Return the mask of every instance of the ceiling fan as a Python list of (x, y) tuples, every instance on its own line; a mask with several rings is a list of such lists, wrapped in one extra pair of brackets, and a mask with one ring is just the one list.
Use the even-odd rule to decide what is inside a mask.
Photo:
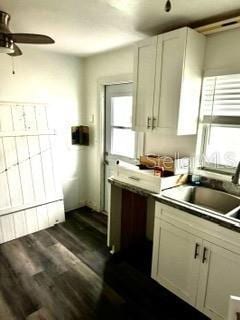
[(48, 36), (39, 34), (21, 33), (11, 33), (10, 28), (9, 30), (10, 15), (7, 13), (0, 11), (0, 53), (5, 53), (9, 55), (10, 56), (14, 57), (22, 55), (22, 52), (16, 43), (25, 44), (53, 44), (55, 41), (51, 38)]

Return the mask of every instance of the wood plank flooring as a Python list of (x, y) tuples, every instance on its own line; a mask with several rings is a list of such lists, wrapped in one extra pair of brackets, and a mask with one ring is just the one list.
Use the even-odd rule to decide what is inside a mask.
[(166, 320), (183, 319), (203, 320), (207, 319), (199, 313), (150, 279), (142, 270), (141, 262), (129, 255), (119, 255), (111, 256), (106, 246), (106, 217), (92, 212), (88, 208), (84, 208), (67, 215), (66, 222), (49, 229), (0, 245), (0, 320), (16, 320), (20, 319), (35, 320), (114, 319), (142, 319), (153, 320), (162, 319)]

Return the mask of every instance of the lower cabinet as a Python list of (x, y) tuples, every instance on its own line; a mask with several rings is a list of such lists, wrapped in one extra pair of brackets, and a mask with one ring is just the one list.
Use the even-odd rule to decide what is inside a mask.
[(155, 224), (154, 245), (154, 252), (153, 256), (157, 259), (152, 265), (156, 265), (156, 269), (152, 273), (153, 278), (164, 286), (168, 288), (178, 296), (195, 307), (196, 302), (199, 268), (199, 259), (193, 258), (198, 254), (195, 254), (195, 250), (199, 250), (198, 246), (201, 240), (195, 236), (174, 226), (156, 219), (157, 227)]
[[(158, 212), (166, 210), (173, 213), (179, 213), (180, 211), (165, 205), (161, 208), (161, 204), (157, 203), (156, 208), (159, 216), (155, 218), (153, 252), (152, 273), (152, 278), (209, 317), (214, 320), (227, 319), (228, 306), (230, 295), (240, 296), (240, 254), (231, 251), (214, 243), (211, 237), (211, 242), (204, 238), (200, 232), (192, 227), (183, 228), (181, 223), (177, 224), (175, 220), (171, 222), (171, 218), (163, 220)], [(190, 214), (181, 212), (183, 216)], [(178, 222), (180, 221), (178, 216)]]
[(240, 255), (232, 252), (207, 241), (203, 241), (203, 247), (205, 251), (205, 261), (201, 263), (199, 279), (199, 286), (197, 303), (197, 308), (212, 319), (227, 319), (228, 307), (230, 295), (240, 296), (240, 278), (239, 274), (240, 270)]

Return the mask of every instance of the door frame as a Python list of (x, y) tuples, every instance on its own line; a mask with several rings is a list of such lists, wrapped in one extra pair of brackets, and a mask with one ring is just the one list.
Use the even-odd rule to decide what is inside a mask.
[(122, 74), (106, 77), (100, 78), (97, 83), (98, 97), (98, 104), (97, 106), (100, 114), (99, 115), (99, 124), (100, 122), (99, 129), (99, 149), (98, 151), (99, 159), (100, 185), (100, 211), (103, 212), (104, 210), (104, 178), (105, 174), (104, 165), (104, 160), (105, 138), (105, 86), (110, 85), (116, 85), (120, 84), (133, 83), (133, 76), (132, 72), (127, 74)]

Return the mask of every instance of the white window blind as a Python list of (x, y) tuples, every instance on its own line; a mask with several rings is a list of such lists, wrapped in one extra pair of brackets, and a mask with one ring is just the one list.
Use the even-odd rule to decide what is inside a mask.
[(223, 116), (240, 117), (240, 74), (235, 74), (233, 75), (220, 76), (212, 77), (208, 77), (204, 78), (203, 84), (202, 93), (201, 107), (202, 115), (211, 116)]

